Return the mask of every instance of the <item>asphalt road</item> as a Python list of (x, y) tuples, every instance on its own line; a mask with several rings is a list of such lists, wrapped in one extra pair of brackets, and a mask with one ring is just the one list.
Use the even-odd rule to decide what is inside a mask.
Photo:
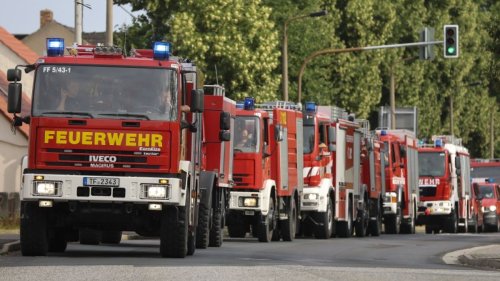
[(0, 257), (0, 280), (194, 280), (290, 280), (382, 280), (386, 281), (435, 280), (463, 280), (472, 281), (500, 280), (500, 272), (476, 270), (461, 266), (445, 264), (442, 259), (443, 254), (457, 250), (478, 246), (500, 243), (500, 232), (495, 234), (383, 235), (379, 237), (319, 240), (301, 238), (291, 242), (260, 243), (253, 239), (226, 239), (222, 247), (197, 250), (194, 256), (183, 259), (164, 259), (159, 257), (158, 248), (159, 240), (134, 240), (124, 241), (119, 245), (110, 245), (90, 246), (70, 243), (66, 252), (45, 257), (22, 257), (19, 252)]

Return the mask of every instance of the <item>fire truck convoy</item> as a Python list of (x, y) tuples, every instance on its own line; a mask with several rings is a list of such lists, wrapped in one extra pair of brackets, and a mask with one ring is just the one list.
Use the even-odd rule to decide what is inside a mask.
[(462, 232), (467, 232), (468, 226), (468, 222), (472, 220), (474, 224), (478, 223), (471, 213), (471, 189), (470, 166), (470, 159), (468, 151), (462, 144), (461, 140), (451, 136), (432, 136), (433, 144), (424, 144), (419, 149), (419, 174), (420, 202), (418, 212), (418, 220), (420, 224), (425, 224), (425, 232), (429, 234), (442, 231), (451, 233)]
[[(161, 257), (183, 257), (194, 254), (200, 204), (202, 216), (209, 212), (213, 217), (201, 219), (203, 227), (199, 232), (207, 231), (215, 236), (208, 241), (215, 246), (220, 245), (223, 210), (224, 194), (223, 190), (231, 181), (225, 162), (231, 159), (219, 156), (220, 166), (201, 165), (203, 132), (208, 141), (204, 149), (213, 153), (210, 143), (231, 140), (228, 131), (231, 112), (222, 114), (222, 109), (230, 111), (225, 105), (213, 105), (209, 99), (223, 99), (215, 96), (208, 98), (210, 110), (220, 109), (203, 123), (204, 98), (203, 91), (196, 89), (196, 69), (193, 64), (170, 56), (170, 43), (156, 42), (153, 50), (134, 50), (132, 57), (124, 57), (119, 47), (79, 46), (70, 50), (71, 55), (64, 55), (64, 40), (56, 38), (47, 39), (47, 56), (42, 57), (33, 65), (20, 65), (8, 71), (9, 89), (8, 111), (14, 114), (14, 125), (19, 127), (24, 122), (30, 124), (29, 152), (22, 162), (21, 211), (20, 239), (22, 255), (45, 255), (49, 252), (64, 252), (68, 241), (119, 243), (122, 231), (129, 230), (148, 235), (159, 235)], [(21, 68), (35, 72), (31, 117), (17, 116), (21, 108)], [(181, 106), (190, 104), (190, 112), (181, 112)], [(221, 132), (219, 141), (213, 134)], [(223, 149), (230, 150), (225, 144)]]

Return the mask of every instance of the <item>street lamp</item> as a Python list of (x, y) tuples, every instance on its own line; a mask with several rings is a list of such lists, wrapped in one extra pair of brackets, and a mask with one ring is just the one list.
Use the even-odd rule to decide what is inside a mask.
[(327, 11), (323, 9), (322, 11), (314, 12), (306, 15), (302, 15), (289, 18), (284, 22), (283, 36), (282, 57), (282, 78), (283, 96), (284, 100), (288, 102), (288, 53), (287, 49), (288, 41), (288, 36), (287, 32), (288, 24), (293, 21), (296, 20), (309, 17), (319, 17), (327, 15)]

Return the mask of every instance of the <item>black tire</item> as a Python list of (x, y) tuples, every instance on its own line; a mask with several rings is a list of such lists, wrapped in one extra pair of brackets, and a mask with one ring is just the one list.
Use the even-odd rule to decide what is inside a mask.
[(478, 220), (476, 215), (472, 220), (472, 222), (470, 223), (468, 223), (467, 231), (470, 233), (476, 233), (480, 232), (478, 230)]
[(25, 202), (21, 211), (20, 233), (21, 251), (23, 256), (43, 256), (47, 255), (48, 248), (47, 221), (46, 211), (40, 208), (33, 203), (29, 203)]
[(298, 216), (297, 215), (297, 206), (296, 206), (294, 197), (292, 196), (287, 220), (281, 221), (281, 234), (284, 242), (285, 241), (293, 241), (295, 238), (297, 227)]
[(434, 229), (434, 227), (430, 225), (425, 225), (425, 233), (428, 234), (432, 234)]
[(60, 253), (65, 251), (67, 247), (67, 243), (65, 230), (64, 229), (54, 228), (56, 229), (52, 229), (49, 231), (48, 250), (50, 252), (55, 252)]
[(274, 232), (275, 218), (275, 208), (274, 201), (271, 197), (269, 200), (269, 211), (267, 215), (263, 216), (261, 215), (258, 231), (258, 236), (259, 242), (269, 242), (272, 240)]
[(101, 239), (101, 231), (96, 230), (87, 228), (81, 228), (79, 231), (80, 244), (85, 245), (97, 245), (100, 243)]
[(163, 211), (161, 220), (160, 241), (160, 254), (162, 257), (183, 258), (187, 255), (188, 247), (188, 224), (189, 218), (188, 213), (189, 205), (185, 206), (185, 207), (169, 208)]
[(455, 210), (453, 210), (449, 217), (446, 219), (445, 224), (445, 231), (448, 233), (457, 233), (458, 227), (458, 223), (457, 214)]
[(401, 226), (400, 233), (403, 234), (414, 234), (415, 232), (415, 219), (412, 215), (410, 223), (403, 223)]
[(327, 239), (331, 237), (334, 232), (335, 223), (334, 218), (334, 214), (332, 202), (330, 198), (327, 199), (327, 212), (321, 212), (313, 213), (313, 217), (316, 222), (320, 224), (314, 226), (314, 235), (316, 239)]
[(365, 199), (364, 209), (360, 212), (362, 212), (361, 217), (360, 219), (356, 221), (355, 225), (355, 229), (356, 237), (364, 237), (368, 235), (368, 231), (369, 217), (370, 219), (367, 201)]
[(347, 221), (341, 221), (337, 222), (337, 232), (338, 236), (344, 238), (348, 238), (352, 236), (353, 232), (353, 225), (352, 216), (353, 218), (351, 202), (349, 202), (348, 214)]
[(188, 231), (188, 236), (187, 251), (187, 255), (190, 256), (194, 255), (196, 247), (196, 239), (195, 235), (196, 231)]
[(102, 243), (111, 244), (119, 244), (121, 241), (122, 236), (122, 232), (121, 231), (105, 230), (107, 231), (102, 231), (102, 235), (101, 240)]
[(210, 222), (210, 206), (206, 206), (208, 205), (202, 203), (202, 204), (199, 205), (199, 210), (198, 223), (196, 237), (196, 248), (201, 249), (205, 249), (207, 248), (209, 244)]
[(226, 205), (225, 201), (224, 192), (225, 191), (221, 190), (221, 204), (219, 209), (214, 211), (213, 216), (212, 226), (211, 226), (209, 238), (209, 246), (212, 247), (221, 247), (223, 242), (224, 227), (224, 223), (223, 219), (225, 215), (225, 211)]
[(382, 208), (380, 208), (380, 203), (378, 199), (376, 203), (377, 205), (377, 212), (375, 215), (375, 220), (370, 219), (368, 227), (368, 231), (370, 234), (370, 235), (378, 237), (381, 234), (382, 230), (382, 211), (381, 213)]
[(400, 234), (402, 216), (402, 212), (400, 207), (398, 207), (397, 212), (395, 215), (389, 215), (385, 217), (385, 233), (388, 234)]

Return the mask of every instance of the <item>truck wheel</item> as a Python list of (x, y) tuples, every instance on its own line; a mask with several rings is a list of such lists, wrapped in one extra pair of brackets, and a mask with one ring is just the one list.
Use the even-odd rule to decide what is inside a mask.
[(415, 232), (415, 219), (412, 215), (411, 220), (409, 223), (403, 223), (401, 226), (401, 230), (400, 228), (401, 234), (414, 234)]
[[(189, 218), (188, 213), (189, 205), (185, 206), (186, 207), (169, 208), (163, 211), (161, 220), (160, 235), (160, 255), (163, 257), (184, 258), (187, 254), (188, 246), (188, 224)], [(187, 194), (191, 194), (188, 191)]]
[(401, 221), (402, 214), (401, 209), (402, 208), (398, 207), (396, 215), (390, 215), (386, 217), (385, 218), (385, 230), (386, 234), (398, 234), (400, 233)]
[(213, 212), (213, 219), (212, 226), (210, 230), (209, 241), (209, 246), (212, 247), (221, 247), (223, 240), (224, 221), (226, 204), (225, 201), (224, 193), (222, 190), (221, 196), (221, 200), (222, 204), (218, 210), (215, 210), (214, 214)]
[(432, 234), (433, 232), (434, 227), (430, 225), (425, 225), (425, 233), (428, 234)]
[(46, 256), (48, 249), (47, 224), (46, 210), (39, 208), (34, 203), (24, 202), (21, 212), (20, 233), (21, 251), (23, 256)]
[(314, 235), (316, 239), (327, 239), (331, 237), (333, 232), (334, 226), (334, 214), (332, 202), (329, 197), (327, 200), (327, 208), (326, 212), (321, 212), (313, 213), (314, 220), (319, 223), (319, 224), (314, 227)]
[(187, 251), (187, 255), (190, 256), (194, 255), (196, 247), (196, 240), (195, 233), (196, 235), (196, 230), (192, 231), (188, 230), (188, 236)]
[(382, 221), (380, 204), (378, 200), (377, 199), (376, 205), (377, 203), (377, 212), (375, 215), (377, 216), (373, 217), (376, 219), (370, 219), (368, 226), (369, 231), (370, 235), (375, 236), (380, 236), (380, 235), (382, 228)]
[(293, 241), (295, 238), (297, 226), (297, 209), (294, 198), (292, 196), (289, 208), (288, 217), (288, 219), (281, 222), (282, 227), (281, 228), (281, 232), (283, 239), (283, 241)]
[(80, 244), (85, 245), (97, 245), (100, 243), (101, 237), (101, 232), (97, 230), (86, 228), (81, 228), (79, 231)]
[(210, 212), (210, 207), (205, 204), (201, 203), (199, 206), (199, 211), (198, 224), (196, 236), (196, 248), (202, 249), (206, 249), (208, 247), (209, 241), (209, 234), (210, 228), (209, 230)]
[(458, 225), (458, 223), (457, 214), (455, 210), (453, 210), (449, 217), (447, 219), (445, 223), (445, 231), (449, 233), (457, 233)]
[(472, 221), (468, 223), (467, 231), (471, 233), (478, 233), (478, 220), (476, 215), (472, 220)]
[(270, 197), (269, 204), (269, 211), (267, 215), (265, 216), (260, 215), (262, 216), (261, 217), (259, 224), (258, 238), (260, 242), (270, 242), (273, 237), (274, 228), (275, 222), (275, 213), (274, 215), (275, 210), (274, 201)]
[(353, 217), (352, 212), (352, 207), (350, 202), (349, 201), (349, 205), (347, 221), (343, 221), (337, 222), (338, 236), (343, 238), (347, 238), (351, 237), (353, 231), (353, 227), (352, 218)]
[(113, 244), (119, 244), (121, 241), (122, 236), (122, 232), (120, 231), (102, 231), (102, 235), (101, 240), (102, 243)]
[(368, 225), (369, 221), (369, 211), (367, 205), (368, 205), (366, 200), (364, 206), (363, 210), (359, 210), (361, 214), (358, 214), (358, 219), (356, 220), (355, 227), (356, 236), (359, 237), (363, 237), (367, 236)]
[(65, 229), (56, 228), (49, 230), (48, 247), (48, 251), (51, 252), (56, 252), (60, 253), (65, 251), (67, 247), (67, 242), (65, 233)]

